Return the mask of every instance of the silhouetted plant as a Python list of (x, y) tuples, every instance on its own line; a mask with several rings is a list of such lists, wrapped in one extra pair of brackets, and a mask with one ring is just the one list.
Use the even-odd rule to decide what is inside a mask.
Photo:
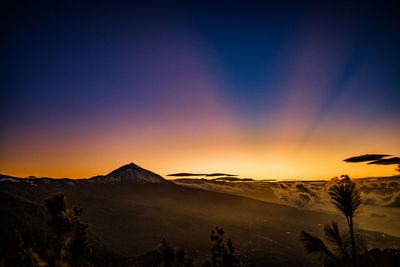
[(400, 266), (400, 249), (398, 248), (387, 248), (383, 250), (378, 249), (377, 247), (366, 252), (359, 256), (359, 265), (365, 267), (369, 267), (369, 266), (373, 267), (378, 266)]
[(349, 254), (347, 250), (345, 245), (345, 241), (342, 235), (336, 222), (332, 222), (331, 225), (325, 225), (324, 230), (325, 235), (328, 241), (336, 247), (336, 253), (338, 254), (340, 253), (344, 258), (348, 258)]
[(332, 202), (338, 210), (342, 212), (346, 219), (347, 224), (349, 228), (349, 237), (340, 233), (339, 227), (336, 222), (332, 222), (332, 224), (324, 226), (324, 232), (327, 239), (335, 248), (335, 253), (331, 252), (320, 238), (303, 231), (301, 234), (301, 239), (307, 251), (311, 253), (318, 253), (323, 256), (323, 260), (325, 264), (332, 265), (338, 264), (341, 265), (345, 264), (352, 260), (353, 267), (357, 265), (357, 250), (362, 251), (364, 249), (362, 236), (355, 233), (353, 220), (362, 202), (360, 195), (360, 191), (347, 175), (341, 175), (342, 179), (329, 189), (329, 194), (332, 199)]
[(193, 267), (193, 263), (192, 259), (187, 256), (183, 248), (176, 248), (172, 246), (168, 243), (164, 237), (160, 242), (158, 249), (153, 253), (153, 266), (166, 267)]
[(48, 265), (39, 255), (33, 248), (27, 247), (26, 247), (22, 237), (19, 231), (16, 231), (16, 236), (18, 244), (18, 254), (19, 258), (18, 261), (18, 265), (22, 267), (43, 267), (48, 266)]
[(355, 183), (351, 181), (347, 175), (342, 175), (342, 182), (331, 187), (329, 191), (329, 195), (331, 196), (333, 204), (335, 205), (338, 210), (342, 212), (346, 219), (349, 228), (351, 240), (352, 254), (353, 261), (353, 265), (356, 266), (356, 261), (357, 255), (355, 239), (354, 234), (354, 227), (353, 218), (357, 213), (362, 201), (361, 202), (360, 192)]
[(232, 242), (229, 238), (225, 244), (224, 239), (224, 229), (217, 227), (215, 227), (215, 231), (213, 230), (211, 231), (211, 235), (210, 237), (211, 241), (215, 243), (211, 250), (212, 258), (212, 263), (206, 262), (202, 265), (207, 266), (221, 267), (238, 266), (240, 263), (239, 257), (236, 254)]
[(71, 209), (67, 207), (66, 198), (64, 193), (57, 193), (45, 199), (45, 205), (49, 213), (48, 224), (53, 233), (52, 240), (49, 241), (54, 244), (54, 249), (49, 249), (51, 265), (58, 266), (77, 266), (88, 265), (88, 258), (91, 254), (91, 250), (88, 245), (87, 236), (87, 225), (80, 222), (83, 210), (77, 208)]
[(328, 265), (332, 265), (328, 263), (332, 263), (337, 261), (338, 260), (336, 256), (329, 250), (321, 239), (316, 236), (311, 234), (304, 231), (302, 231), (301, 236), (301, 240), (304, 244), (305, 248), (308, 253), (318, 253), (322, 259), (323, 262)]

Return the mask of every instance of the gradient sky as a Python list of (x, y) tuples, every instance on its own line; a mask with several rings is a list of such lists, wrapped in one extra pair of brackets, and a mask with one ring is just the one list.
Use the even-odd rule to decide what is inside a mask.
[(400, 154), (400, 20), (395, 6), (294, 4), (284, 0), (277, 4), (235, 2), (191, 4), (184, 3), (139, 5), (118, 3), (108, 4), (63, 4), (58, 1), (40, 1), (40, 4), (4, 5), (1, 20), (2, 43), (0, 83), (1, 88), (0, 173), (18, 176), (39, 176), (80, 178), (106, 173), (124, 164), (132, 162), (163, 175), (178, 172), (227, 172), (253, 178), (299, 178), (308, 179), (329, 178), (346, 173), (354, 177), (395, 174), (394, 166), (377, 166), (343, 163), (344, 158), (369, 153)]

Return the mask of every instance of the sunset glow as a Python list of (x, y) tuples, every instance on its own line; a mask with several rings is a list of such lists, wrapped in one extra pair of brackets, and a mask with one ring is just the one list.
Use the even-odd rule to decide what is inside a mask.
[[(232, 6), (222, 14), (217, 6), (210, 12), (192, 7), (159, 9), (120, 7), (110, 10), (104, 15), (106, 8), (99, 6), (86, 13), (55, 7), (44, 11), (41, 19), (32, 12), (21, 25), (19, 19), (28, 15), (17, 10), (6, 19), (16, 29), (7, 32), (7, 66), (3, 63), (1, 100), (0, 173), (23, 177), (31, 175), (53, 177), (84, 178), (106, 173), (126, 163), (133, 162), (164, 176), (176, 172), (228, 172), (255, 179), (318, 179), (334, 177), (345, 173), (353, 177), (387, 176), (395, 174), (394, 165), (383, 166), (345, 163), (343, 159), (355, 155), (373, 153), (399, 155), (400, 143), (399, 39), (398, 28), (377, 17), (371, 19), (368, 12), (356, 16), (333, 10), (294, 9), (275, 7), (256, 13), (257, 7)], [(75, 16), (63, 17), (67, 12)], [(242, 20), (235, 19), (241, 14)]]

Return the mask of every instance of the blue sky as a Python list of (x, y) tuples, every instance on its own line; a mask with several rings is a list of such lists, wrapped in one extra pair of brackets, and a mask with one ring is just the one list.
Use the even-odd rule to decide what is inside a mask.
[[(100, 163), (105, 168), (132, 161), (142, 163), (162, 172), (198, 169), (224, 171), (234, 165), (238, 172), (259, 177), (300, 175), (308, 177), (334, 173), (341, 158), (346, 158), (351, 153), (397, 153), (400, 145), (396, 137), (400, 131), (400, 80), (400, 42), (398, 10), (395, 6), (372, 4), (321, 4), (310, 2), (302, 4), (286, 1), (273, 4), (252, 2), (150, 3), (141, 5), (113, 2), (86, 4), (44, 1), (39, 4), (19, 6), (8, 5), (2, 17), (3, 47), (1, 66), (1, 108), (2, 116), (0, 166), (6, 172), (17, 174), (57, 175), (56, 171), (67, 162), (69, 167), (60, 173), (73, 176), (88, 175), (104, 170), (96, 166)], [(315, 158), (325, 158), (318, 173), (308, 169)], [(119, 150), (123, 152), (98, 158), (99, 151)], [(338, 166), (359, 176), (368, 172), (345, 167)], [(390, 169), (372, 169), (373, 174), (390, 174)], [(182, 154), (193, 153), (193, 161), (182, 159)], [(339, 147), (332, 156), (328, 152), (332, 144)], [(208, 163), (209, 153), (213, 153), (213, 163)], [(170, 157), (171, 146), (177, 148)], [(148, 150), (161, 156), (155, 158)], [(298, 161), (299, 156), (310, 161)], [(89, 151), (80, 158), (81, 151)]]

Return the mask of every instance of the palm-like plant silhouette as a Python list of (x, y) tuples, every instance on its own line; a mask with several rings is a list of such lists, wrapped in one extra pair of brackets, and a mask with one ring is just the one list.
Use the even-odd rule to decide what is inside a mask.
[(336, 250), (338, 250), (338, 253), (341, 253), (343, 257), (348, 258), (349, 254), (346, 248), (346, 241), (343, 237), (336, 222), (332, 222), (332, 224), (330, 225), (325, 225), (324, 229), (325, 235), (330, 243), (334, 244), (336, 246)]
[[(332, 253), (325, 245), (321, 239), (313, 235), (303, 231), (301, 235), (301, 239), (304, 244), (307, 251), (310, 252), (315, 252), (322, 253), (325, 257), (325, 261), (333, 265), (334, 263), (345, 262), (349, 259), (351, 254), (353, 266), (357, 266), (357, 244), (356, 239), (360, 240), (361, 239), (354, 234), (354, 224), (353, 220), (362, 202), (360, 196), (360, 192), (356, 186), (347, 175), (342, 175), (341, 181), (329, 189), (329, 194), (332, 200), (332, 202), (338, 210), (342, 212), (346, 219), (349, 229), (350, 239), (340, 233), (339, 228), (336, 222), (334, 222), (330, 225), (326, 225), (324, 229), (325, 235), (328, 241), (335, 246), (335, 253)], [(350, 251), (348, 244), (350, 244), (351, 252)]]
[(345, 181), (330, 188), (329, 193), (332, 199), (333, 204), (335, 205), (338, 210), (342, 212), (346, 219), (349, 229), (350, 233), (352, 250), (352, 255), (355, 266), (356, 264), (356, 247), (354, 233), (354, 228), (353, 219), (357, 212), (362, 202), (360, 195), (360, 191), (356, 187), (355, 183), (351, 181), (347, 175), (344, 175), (342, 181)]

